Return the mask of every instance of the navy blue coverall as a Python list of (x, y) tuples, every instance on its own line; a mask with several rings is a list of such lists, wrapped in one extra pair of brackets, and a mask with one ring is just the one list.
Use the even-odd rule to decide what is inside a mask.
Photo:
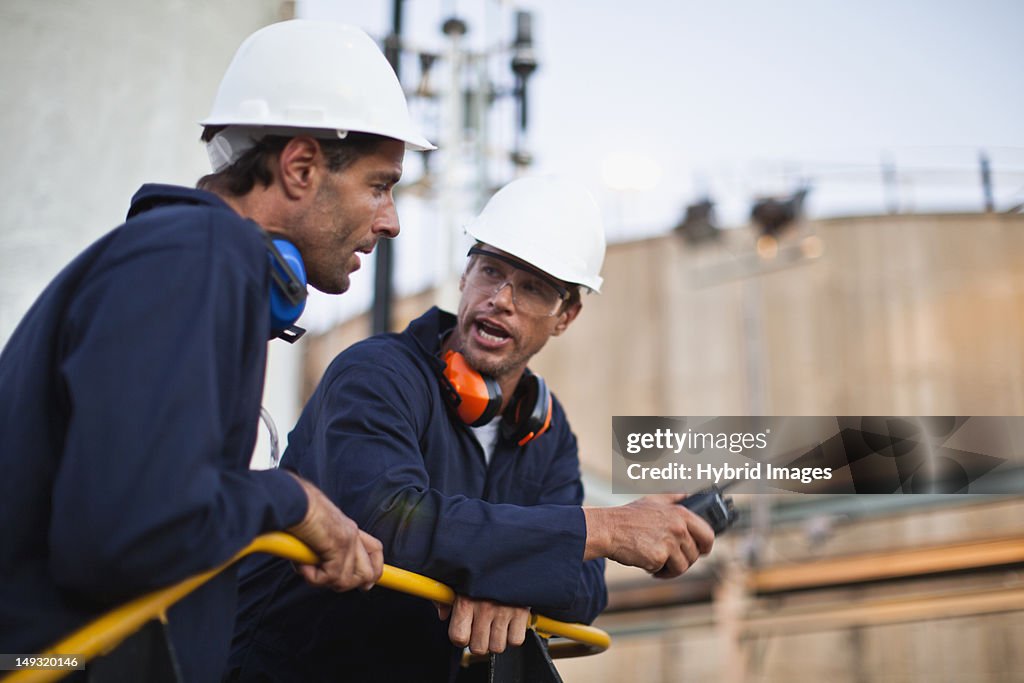
[[(270, 324), (268, 260), (261, 230), (211, 193), (172, 186), (146, 185), (134, 197), (127, 222), (88, 247), (51, 282), (17, 327), (0, 356), (0, 465), (0, 653), (37, 653), (102, 612), (145, 591), (165, 586), (226, 560), (260, 533), (297, 524), (306, 513), (306, 495), (287, 472), (247, 470), (256, 435)], [(235, 572), (227, 572), (170, 611), (170, 634), (186, 681), (218, 680), (228, 653), (236, 599)]]
[[(452, 416), (440, 392), (440, 336), (455, 325), (455, 317), (434, 308), (415, 321), (403, 333), (376, 336), (355, 345), (338, 356), (326, 372), (291, 435), (282, 461), (316, 484), (362, 528), (383, 541), (385, 562), (443, 581), (460, 594), (524, 606), (556, 619), (590, 622), (605, 608), (604, 560), (582, 562), (586, 534), (576, 439), (557, 400), (550, 430), (524, 447), (500, 440), (489, 464), (471, 430)], [(284, 561), (256, 557), (241, 569), (240, 612), (229, 668), (242, 680), (307, 681), (448, 681), (457, 673), (460, 651), (447, 639), (447, 627), (428, 601), (379, 588), (336, 594), (309, 589)]]

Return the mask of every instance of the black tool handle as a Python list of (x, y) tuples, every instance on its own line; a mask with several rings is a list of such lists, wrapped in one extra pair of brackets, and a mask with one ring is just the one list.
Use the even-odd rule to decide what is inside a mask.
[(736, 520), (738, 515), (734, 508), (732, 497), (724, 497), (720, 488), (713, 486), (690, 495), (679, 503), (707, 521), (714, 531), (716, 536), (726, 531)]

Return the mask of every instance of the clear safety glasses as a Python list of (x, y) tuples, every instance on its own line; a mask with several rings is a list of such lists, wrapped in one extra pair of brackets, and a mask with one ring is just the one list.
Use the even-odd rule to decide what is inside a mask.
[(465, 276), (466, 286), (488, 296), (495, 296), (506, 286), (510, 287), (513, 302), (517, 310), (525, 314), (538, 317), (548, 317), (556, 315), (569, 294), (567, 289), (556, 281), (537, 269), (516, 261), (510, 257), (473, 246), (468, 252), (468, 256), (476, 256)]

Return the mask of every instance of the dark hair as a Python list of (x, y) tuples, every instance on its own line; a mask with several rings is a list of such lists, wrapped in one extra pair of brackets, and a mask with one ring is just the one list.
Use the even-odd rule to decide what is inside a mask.
[[(241, 196), (249, 193), (258, 184), (268, 188), (273, 178), (271, 163), (276, 159), (293, 136), (267, 135), (259, 140), (230, 166), (219, 172), (203, 176), (197, 183), (198, 189), (222, 192), (231, 196)], [(376, 150), (378, 144), (388, 138), (368, 133), (350, 132), (344, 139), (316, 139), (325, 157), (329, 172), (343, 171), (361, 157)], [(207, 126), (201, 138), (203, 142), (208, 142), (226, 126)]]
[(568, 293), (569, 293), (567, 298), (563, 303), (561, 310), (562, 313), (572, 307), (573, 305), (581, 303), (581, 291), (580, 286), (576, 284), (567, 283)]

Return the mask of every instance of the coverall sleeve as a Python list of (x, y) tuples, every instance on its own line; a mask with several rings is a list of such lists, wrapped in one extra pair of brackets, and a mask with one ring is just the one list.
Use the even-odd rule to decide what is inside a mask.
[[(571, 608), (576, 600), (585, 541), (585, 519), (581, 508), (568, 502), (527, 507), (492, 503), (462, 495), (447, 495), (431, 487), (417, 435), (424, 432), (424, 422), (432, 418), (425, 394), (429, 388), (375, 361), (344, 366), (322, 391), (308, 452), (313, 458), (303, 458), (299, 469), (316, 468), (308, 473), (361, 527), (383, 541), (385, 561), (446, 583), (460, 594), (533, 607), (539, 611)], [(451, 453), (452, 467), (466, 466), (457, 459), (472, 454)]]
[[(544, 489), (538, 500), (540, 504), (582, 505), (584, 492), (579, 467), (577, 440), (568, 426), (568, 421), (560, 404), (556, 401), (553, 425), (557, 425), (544, 437), (558, 439), (558, 444), (544, 480)], [(607, 590), (604, 576), (605, 558), (598, 558), (579, 564), (577, 588), (572, 604), (564, 609), (549, 608), (543, 615), (560, 620), (591, 623), (607, 606)]]
[[(237, 405), (260, 400), (264, 357), (250, 335), (265, 333), (251, 276), (244, 275), (237, 252), (219, 258), (212, 229), (201, 243), (135, 253), (106, 268), (79, 292), (66, 320), (58, 369), (68, 400), (69, 422), (63, 456), (55, 476), (49, 539), (52, 574), (58, 583), (91, 603), (108, 603), (176, 581), (224, 561), (261, 532), (285, 528), (302, 520), (307, 506), (303, 490), (286, 471), (248, 471), (246, 462), (255, 437), (257, 413), (241, 415)], [(245, 391), (258, 393), (255, 398), (239, 396)]]

